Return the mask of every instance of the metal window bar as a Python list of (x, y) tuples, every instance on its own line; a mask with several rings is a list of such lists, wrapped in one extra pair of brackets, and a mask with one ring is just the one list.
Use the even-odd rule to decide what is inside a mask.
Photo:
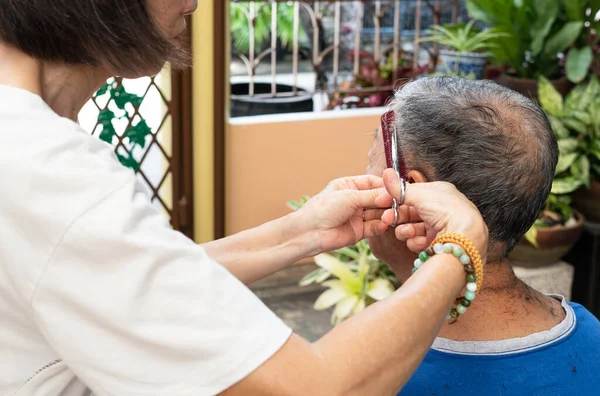
[[(321, 73), (328, 74), (330, 83), (325, 85), (318, 79), (311, 93), (324, 93), (328, 95), (360, 93), (374, 93), (393, 90), (396, 80), (402, 77), (399, 68), (400, 61), (412, 66), (412, 73), (416, 75), (425, 66), (419, 62), (419, 39), (433, 23), (441, 24), (468, 20), (464, 0), (401, 0), (355, 1), (341, 0), (319, 1), (296, 1), (280, 0), (243, 2), (236, 0), (230, 0), (230, 7), (241, 11), (248, 21), (249, 51), (244, 53), (234, 51), (232, 55), (243, 62), (249, 81), (249, 97), (282, 97), (299, 95), (298, 83), (300, 56), (300, 36), (303, 30), (307, 35), (311, 30), (312, 36), (307, 40), (311, 45), (309, 58), (315, 75)], [(292, 39), (287, 48), (291, 48), (293, 88), (292, 92), (277, 92), (278, 65), (276, 56), (278, 43), (278, 27), (284, 19), (280, 19), (281, 10), (289, 10), (278, 6), (290, 7), (293, 16)], [(361, 72), (361, 54), (370, 53), (375, 65), (382, 66), (391, 55), (393, 78), (388, 85), (377, 81), (369, 87), (364, 86), (347, 89), (340, 85), (341, 72), (351, 73), (355, 76)], [(342, 16), (350, 10), (354, 11), (352, 48), (343, 48), (355, 54), (348, 68), (342, 68), (342, 38), (347, 34), (344, 30), (348, 24), (342, 25)], [(263, 65), (267, 57), (271, 57), (269, 70), (271, 93), (255, 93), (255, 84), (258, 68)], [(255, 37), (264, 13), (270, 11), (269, 46), (257, 47)], [(332, 37), (324, 38), (327, 33), (324, 21), (333, 22)], [(411, 59), (402, 58), (408, 53), (404, 45), (412, 41)], [(437, 46), (434, 47), (432, 57), (436, 59)], [(436, 64), (430, 60), (430, 70)]]

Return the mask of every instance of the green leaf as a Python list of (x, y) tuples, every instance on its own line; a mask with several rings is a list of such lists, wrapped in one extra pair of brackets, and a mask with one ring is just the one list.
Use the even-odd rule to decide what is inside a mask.
[(288, 207), (295, 211), (301, 208), (301, 203), (296, 201), (288, 201), (286, 204)]
[(531, 45), (532, 56), (537, 57), (541, 52), (544, 46), (545, 41), (557, 16), (559, 8), (558, 2), (555, 0), (536, 0), (535, 4), (536, 12), (536, 18), (534, 18), (531, 24), (530, 31), (533, 38)]
[(99, 135), (99, 139), (107, 143), (112, 144), (113, 142), (114, 136), (117, 134), (114, 128), (111, 123), (110, 125), (104, 125), (102, 126), (102, 130)]
[(338, 302), (332, 316), (332, 322), (335, 326), (351, 315), (352, 312), (356, 306), (359, 302), (359, 297), (356, 295), (352, 295), (344, 298)]
[(563, 52), (570, 46), (571, 46), (580, 34), (585, 23), (579, 21), (575, 22), (569, 22), (564, 25), (561, 30), (560, 30), (547, 40), (544, 50), (544, 54), (551, 59), (555, 59), (559, 53)]
[(573, 111), (572, 116), (578, 121), (579, 121), (585, 125), (590, 125), (592, 120), (591, 119), (591, 115), (588, 113), (584, 111)]
[(586, 85), (583, 84), (579, 84), (573, 88), (565, 98), (564, 105), (565, 109), (568, 109), (573, 111), (577, 110), (581, 108), (580, 104), (586, 92)]
[(129, 139), (130, 144), (138, 145), (142, 148), (144, 148), (146, 144), (146, 139), (152, 132), (150, 128), (147, 124), (145, 120), (142, 120), (134, 126), (132, 126), (125, 131), (124, 137)]
[(576, 150), (579, 144), (578, 140), (574, 138), (565, 138), (567, 139), (562, 139), (558, 140), (559, 153), (562, 155), (572, 153)]
[(117, 153), (117, 157), (122, 165), (137, 172), (139, 169), (139, 164), (129, 153), (127, 156)]
[(95, 94), (94, 97), (102, 96), (102, 95), (106, 94), (107, 90), (109, 89), (110, 85), (107, 81)]
[(537, 248), (538, 247), (537, 238), (537, 226), (533, 225), (526, 233), (525, 236), (526, 240), (530, 242), (533, 246)]
[(572, 192), (578, 189), (583, 184), (581, 181), (571, 178), (567, 178), (569, 179), (554, 180), (552, 185), (551, 194), (567, 194)]
[(322, 268), (319, 268), (313, 271), (312, 271), (306, 275), (299, 281), (299, 285), (302, 286), (306, 286), (313, 283), (319, 283), (323, 281), (328, 278), (331, 274), (326, 270)]
[(589, 4), (591, 8), (591, 15), (596, 15), (600, 9), (600, 0), (589, 0)]
[(346, 290), (337, 288), (330, 288), (324, 292), (318, 297), (313, 306), (314, 310), (323, 310), (327, 309), (340, 302), (344, 298), (348, 297), (348, 293)]
[(591, 169), (592, 172), (591, 172), (594, 178), (600, 178), (600, 164), (599, 164), (593, 163)]
[(587, 128), (585, 124), (578, 120), (573, 119), (569, 118), (564, 118), (563, 121), (564, 125), (569, 129), (583, 135), (587, 134)]
[(368, 286), (367, 295), (375, 300), (379, 301), (384, 299), (393, 293), (394, 289), (391, 283), (386, 279), (380, 279), (373, 280)]
[(355, 260), (359, 259), (360, 255), (361, 254), (357, 251), (349, 247), (345, 247), (334, 251), (337, 253), (344, 256), (347, 256), (352, 259)]
[(363, 252), (360, 256), (358, 260), (358, 277), (361, 282), (362, 282), (364, 288), (364, 286), (365, 278), (368, 273), (370, 268), (369, 261), (367, 255)]
[(549, 115), (556, 117), (561, 117), (563, 110), (563, 99), (561, 95), (547, 78), (542, 75), (539, 80), (538, 87), (538, 95), (541, 106)]
[(344, 263), (335, 257), (326, 253), (317, 255), (314, 259), (316, 264), (325, 269), (338, 278), (348, 287), (356, 292), (360, 292), (362, 285), (359, 280)]
[(574, 153), (564, 154), (560, 153), (555, 172), (555, 174), (558, 174), (565, 171), (570, 168), (577, 158), (579, 154), (578, 153)]
[(555, 135), (558, 139), (564, 139), (570, 136), (569, 130), (568, 130), (560, 120), (548, 114), (548, 118), (550, 122)]
[[(580, 85), (576, 88), (582, 86), (584, 89), (577, 107), (583, 111), (593, 112), (596, 108), (596, 107), (590, 107), (591, 104), (599, 105), (598, 96), (600, 93), (600, 83), (596, 75), (592, 75), (587, 85)], [(600, 105), (598, 108), (597, 109), (600, 109)]]
[(351, 314), (354, 315), (362, 311), (366, 308), (366, 299), (363, 297), (362, 299), (361, 297), (355, 306)]
[(488, 25), (493, 26), (506, 19), (498, 10), (498, 5), (496, 1), (478, 0), (466, 0), (466, 8), (470, 17), (476, 20), (482, 21)]
[(578, 83), (584, 80), (587, 75), (592, 63), (593, 57), (592, 47), (588, 46), (580, 49), (576, 48), (572, 48), (569, 52), (567, 56), (565, 67), (567, 78), (574, 83)]
[(566, 12), (567, 17), (572, 21), (584, 21), (585, 17), (585, 9), (586, 1), (580, 0), (562, 0), (563, 6)]
[(584, 185), (588, 188), (590, 187), (591, 179), (590, 174), (591, 169), (590, 162), (587, 156), (583, 155), (578, 159), (578, 162), (573, 165), (577, 165), (577, 170), (578, 178), (582, 181)]
[(114, 88), (111, 94), (114, 102), (117, 107), (122, 110), (125, 110), (125, 108), (128, 103), (137, 108), (140, 106), (144, 98), (135, 94), (128, 93), (124, 88), (123, 85), (119, 85), (115, 90)]

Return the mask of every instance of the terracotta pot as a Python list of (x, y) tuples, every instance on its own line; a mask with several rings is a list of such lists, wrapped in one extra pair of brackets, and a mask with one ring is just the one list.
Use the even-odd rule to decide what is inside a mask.
[[(495, 82), (501, 85), (511, 89), (537, 101), (538, 81), (535, 79), (529, 79), (516, 77), (506, 74), (502, 74), (494, 80)], [(570, 92), (574, 85), (565, 77), (550, 81), (557, 90), (560, 93), (564, 96)]]
[(600, 180), (596, 179), (591, 182), (589, 190), (585, 187), (578, 190), (573, 194), (573, 205), (585, 216), (586, 220), (597, 223), (600, 223)]
[(579, 238), (583, 230), (584, 217), (578, 210), (572, 210), (577, 223), (566, 227), (564, 226), (557, 226), (545, 228), (539, 228), (537, 234), (537, 239), (538, 247), (536, 248), (524, 238), (521, 240), (510, 254), (508, 259), (514, 264), (523, 267), (539, 267), (554, 264), (570, 251)]

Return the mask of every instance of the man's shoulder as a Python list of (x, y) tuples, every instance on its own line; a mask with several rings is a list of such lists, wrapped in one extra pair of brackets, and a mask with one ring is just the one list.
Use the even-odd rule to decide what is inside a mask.
[(593, 346), (595, 350), (600, 351), (600, 334), (600, 322), (596, 316), (595, 316), (583, 306), (577, 303), (571, 302), (568, 305), (573, 309), (577, 323), (577, 335), (586, 337), (593, 341)]
[[(522, 340), (506, 340), (504, 344), (505, 350), (498, 350), (493, 353), (486, 353), (480, 348), (486, 348), (486, 344), (469, 343), (468, 354), (464, 349), (459, 353), (433, 349), (429, 353), (401, 395), (436, 394), (458, 395), (476, 391), (480, 394), (520, 395), (525, 394), (569, 394), (573, 391), (583, 394), (594, 394), (600, 386), (600, 371), (595, 364), (600, 358), (600, 322), (584, 307), (575, 303), (567, 303), (567, 317), (560, 327), (550, 338), (541, 338), (543, 334), (533, 335), (527, 347), (517, 351), (513, 348)], [(470, 373), (462, 382), (461, 373)]]

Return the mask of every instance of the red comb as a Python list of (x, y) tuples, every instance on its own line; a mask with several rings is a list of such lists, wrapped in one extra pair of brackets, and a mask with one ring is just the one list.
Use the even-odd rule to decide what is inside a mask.
[[(384, 147), (386, 160), (386, 164), (388, 168), (393, 168), (392, 143), (392, 135), (395, 131), (394, 123), (395, 115), (393, 111), (387, 111), (381, 118), (381, 129), (384, 143)], [(407, 179), (407, 175), (406, 166), (402, 156), (401, 145), (396, 133), (396, 141), (397, 145), (396, 150), (398, 158), (398, 172), (403, 179)]]

